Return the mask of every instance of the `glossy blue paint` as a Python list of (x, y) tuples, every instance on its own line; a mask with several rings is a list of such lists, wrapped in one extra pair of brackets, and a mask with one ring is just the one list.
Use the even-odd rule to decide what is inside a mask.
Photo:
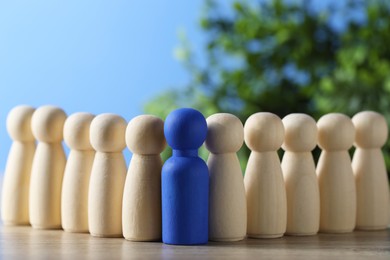
[(162, 169), (162, 237), (164, 243), (169, 244), (187, 245), (198, 244), (205, 244), (208, 240), (208, 218), (209, 176), (207, 164), (198, 156), (198, 149), (205, 140), (207, 133), (207, 124), (205, 119), (199, 111), (188, 108), (182, 108), (171, 112), (166, 119), (164, 127), (164, 131), (167, 142), (173, 149), (173, 156), (167, 160)]

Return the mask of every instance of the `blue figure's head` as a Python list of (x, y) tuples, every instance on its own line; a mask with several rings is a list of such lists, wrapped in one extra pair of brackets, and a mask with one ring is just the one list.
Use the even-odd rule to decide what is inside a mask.
[(165, 121), (164, 128), (164, 132), (166, 139), (168, 143), (173, 149), (178, 150), (191, 150), (198, 149), (202, 145), (206, 138), (207, 132), (207, 123), (203, 115), (198, 111), (194, 109), (190, 108), (182, 108), (173, 111), (168, 115)]

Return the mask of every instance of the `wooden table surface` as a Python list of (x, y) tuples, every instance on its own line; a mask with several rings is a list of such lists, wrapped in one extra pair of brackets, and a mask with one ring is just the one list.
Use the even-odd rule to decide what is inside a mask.
[(320, 234), (308, 237), (285, 237), (278, 239), (248, 239), (238, 242), (226, 242), (220, 243), (214, 242), (201, 246), (175, 246), (167, 245), (157, 242), (131, 242), (123, 239), (101, 238), (96, 238), (86, 234), (69, 233), (59, 230), (36, 230), (29, 227), (9, 227), (0, 225), (0, 259), (119, 259), (123, 258), (132, 259), (190, 259), (194, 258), (211, 259), (221, 258), (226, 259), (267, 259), (271, 258), (280, 259), (300, 259), (304, 258), (317, 259), (328, 259), (333, 258), (354, 259), (367, 258), (390, 259), (390, 230), (371, 232), (357, 232), (336, 235), (330, 234)]

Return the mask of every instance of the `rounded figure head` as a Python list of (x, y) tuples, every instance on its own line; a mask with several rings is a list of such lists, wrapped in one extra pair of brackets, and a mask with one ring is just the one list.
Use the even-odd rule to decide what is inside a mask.
[(124, 149), (126, 145), (125, 140), (126, 122), (121, 116), (113, 114), (106, 113), (97, 116), (92, 120), (90, 128), (90, 141), (93, 147), (96, 151), (109, 153), (112, 152), (120, 152)]
[(283, 141), (282, 147), (285, 151), (300, 152), (309, 152), (313, 150), (317, 144), (317, 127), (316, 122), (313, 118), (308, 115), (304, 114), (297, 113), (285, 116), (282, 121), (284, 126), (285, 132), (284, 143)]
[(33, 114), (32, 119), (31, 125), (33, 134), (38, 141), (49, 143), (61, 142), (63, 138), (63, 127), (67, 116), (63, 110), (57, 107), (48, 105), (44, 106), (38, 108)]
[(333, 151), (337, 151), (346, 150), (350, 149), (354, 141), (355, 135), (355, 129), (353, 124), (350, 118), (344, 114), (338, 113), (331, 113), (321, 117), (317, 122), (318, 132), (318, 145), (324, 150)]
[(35, 110), (33, 107), (23, 105), (21, 106), (17, 106), (12, 109), (9, 113), (7, 117), (6, 126), (7, 126), (7, 130), (11, 138), (16, 141), (27, 142), (34, 141), (35, 139), (32, 132), (31, 125), (32, 116)]
[(243, 126), (239, 118), (231, 114), (225, 113), (219, 113), (211, 116), (207, 118), (207, 125), (208, 129), (206, 142), (205, 142), (207, 149), (211, 152), (215, 154), (230, 153), (234, 153), (238, 151), (241, 147), (243, 143), (244, 139), (244, 131)]
[(356, 131), (355, 144), (358, 147), (369, 149), (370, 148), (380, 148), (386, 143), (388, 135), (388, 128), (387, 123), (383, 115), (373, 111), (364, 111), (355, 115), (352, 119)]
[(202, 145), (206, 138), (207, 132), (207, 123), (203, 115), (198, 111), (194, 109), (190, 108), (181, 108), (173, 111), (168, 115), (165, 121), (164, 127), (164, 131), (165, 137), (168, 143), (173, 149), (178, 150), (193, 150), (197, 149)]
[(90, 142), (90, 126), (94, 116), (93, 114), (80, 112), (79, 113), (75, 113), (68, 117), (65, 122), (64, 127), (64, 140), (67, 145), (72, 149), (79, 150), (93, 150), (92, 146)]
[(163, 120), (158, 117), (151, 115), (141, 115), (132, 119), (129, 123), (126, 130), (126, 143), (129, 149), (135, 154), (150, 155), (160, 154), (164, 149), (166, 147), (166, 143), (164, 135), (164, 124)]
[(253, 151), (262, 152), (273, 151), (277, 151), (281, 146), (283, 142), (284, 138), (284, 127), (282, 122), (280, 118), (276, 115), (271, 113), (265, 112), (259, 112), (261, 113), (256, 113), (250, 116), (245, 123), (244, 130), (244, 135), (245, 141), (248, 147)]

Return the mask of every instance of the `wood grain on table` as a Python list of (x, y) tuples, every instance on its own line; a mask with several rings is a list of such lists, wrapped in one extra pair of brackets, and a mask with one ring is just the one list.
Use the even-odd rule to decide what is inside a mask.
[(371, 258), (390, 259), (390, 230), (367, 232), (360, 231), (344, 234), (319, 234), (315, 236), (301, 237), (286, 236), (278, 239), (248, 239), (238, 242), (210, 242), (206, 245), (200, 246), (178, 246), (166, 245), (159, 242), (132, 242), (117, 238), (96, 238), (86, 234), (67, 233), (61, 230), (37, 230), (27, 226), (22, 227), (0, 226), (0, 259), (119, 259), (123, 258), (132, 259), (189, 259), (194, 258), (215, 259), (219, 258), (228, 259), (258, 259), (262, 258), (289, 259), (300, 259), (304, 258), (317, 259), (328, 259), (332, 258), (355, 259)]

